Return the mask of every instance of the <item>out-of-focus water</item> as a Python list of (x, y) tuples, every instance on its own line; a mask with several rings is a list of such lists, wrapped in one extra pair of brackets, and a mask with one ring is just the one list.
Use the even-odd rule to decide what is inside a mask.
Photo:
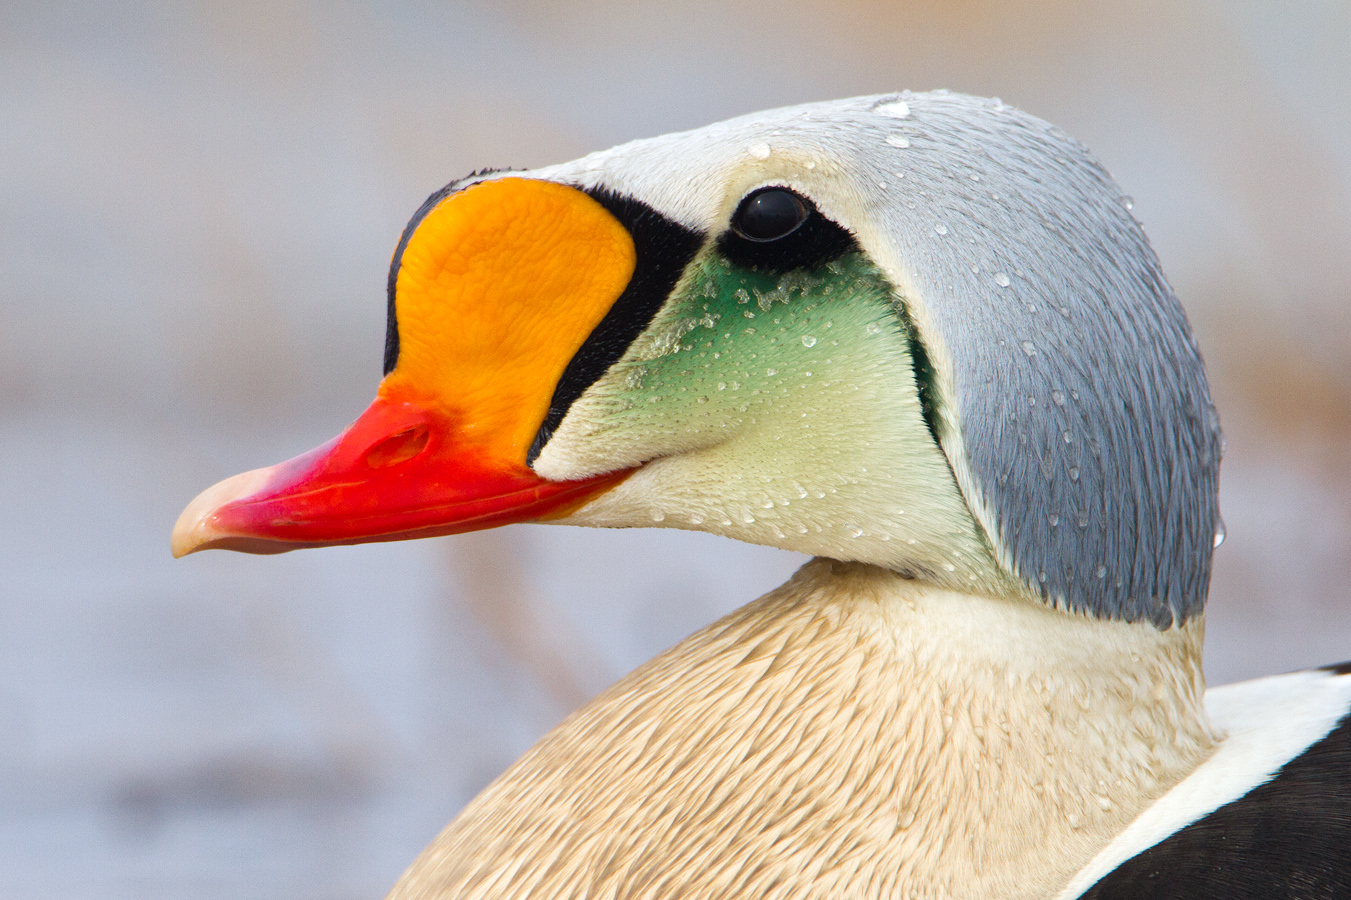
[(695, 534), (517, 527), (451, 539), (257, 557), (212, 553), (171, 561), (167, 531), (185, 502), (215, 479), (303, 451), (329, 437), (366, 406), (379, 376), (387, 257), (409, 213), (440, 184), (482, 165), (533, 165), (766, 106), (890, 89), (943, 87), (997, 96), (1056, 122), (1092, 146), (1131, 195), (1197, 328), (1230, 440), (1221, 496), (1230, 538), (1219, 551), (1208, 621), (1208, 674), (1216, 682), (1351, 658), (1350, 347), (1347, 312), (1351, 296), (1351, 12), (1331, 1), (1274, 17), (1262, 3), (1148, 3), (1114, 11), (1066, 1), (1036, 11), (995, 4), (829, 4), (805, 1), (765, 8), (750, 3), (667, 6), (508, 4), (0, 4), (0, 839), (0, 897), (351, 897), (380, 895), (459, 806), (577, 703), (670, 643), (782, 581), (801, 558)]

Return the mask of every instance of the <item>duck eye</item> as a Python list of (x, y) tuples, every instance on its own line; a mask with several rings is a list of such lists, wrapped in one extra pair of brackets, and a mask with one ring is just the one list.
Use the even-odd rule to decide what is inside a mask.
[(744, 199), (733, 216), (731, 222), (732, 228), (740, 235), (752, 241), (761, 242), (773, 241), (785, 237), (800, 228), (807, 219), (811, 211), (807, 200), (784, 188), (768, 187), (756, 191)]

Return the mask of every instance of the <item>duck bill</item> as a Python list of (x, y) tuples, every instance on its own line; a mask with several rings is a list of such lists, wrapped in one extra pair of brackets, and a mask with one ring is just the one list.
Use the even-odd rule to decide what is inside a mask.
[(346, 431), (332, 441), (281, 464), (236, 475), (205, 490), (182, 512), (171, 537), (175, 558), (212, 547), (254, 553), (277, 553), (299, 548), (397, 540), (461, 533), (513, 523), (562, 517), (623, 480), (631, 469), (575, 481), (555, 482), (539, 477), (523, 463), (503, 458), (488, 446), (475, 442), (473, 431), (452, 415), (427, 405), (380, 396)]
[(632, 235), (606, 208), (584, 191), (565, 185), (520, 177), (481, 182), (429, 200), (406, 229), (391, 264), (386, 373), (373, 404), (339, 438), (289, 462), (236, 476), (206, 490), (187, 507), (175, 526), (171, 546), (176, 557), (210, 547), (268, 554), (305, 547), (429, 537), (564, 516), (627, 476), (626, 470), (564, 483), (546, 480), (528, 468), (527, 455), (567, 366), (628, 285), (637, 260)]

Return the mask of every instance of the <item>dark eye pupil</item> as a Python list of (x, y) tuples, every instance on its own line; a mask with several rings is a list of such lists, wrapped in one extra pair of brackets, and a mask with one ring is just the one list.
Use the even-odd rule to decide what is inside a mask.
[(755, 193), (744, 200), (733, 219), (734, 228), (746, 238), (756, 241), (771, 241), (785, 236), (796, 230), (807, 219), (808, 211), (803, 200), (790, 191), (779, 188), (766, 188)]

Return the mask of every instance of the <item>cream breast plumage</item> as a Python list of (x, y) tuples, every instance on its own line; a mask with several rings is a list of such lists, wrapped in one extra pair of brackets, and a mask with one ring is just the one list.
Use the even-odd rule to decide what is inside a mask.
[(335, 441), (288, 463), (225, 480), (192, 502), (174, 530), (176, 554), (214, 546), (257, 551), (451, 533), (518, 521), (698, 529), (817, 555), (790, 583), (672, 648), (575, 713), (474, 800), (409, 870), (393, 897), (818, 897), (1327, 896), (1351, 889), (1351, 678), (1335, 668), (1205, 692), (1200, 666), (1203, 611), (1216, 532), (1220, 432), (1199, 353), (1182, 310), (1119, 189), (1082, 147), (1045, 123), (998, 102), (940, 93), (887, 95), (781, 109), (624, 146), (538, 171), (477, 173), (432, 195), (406, 228), (390, 268), (385, 376), (373, 405)]

